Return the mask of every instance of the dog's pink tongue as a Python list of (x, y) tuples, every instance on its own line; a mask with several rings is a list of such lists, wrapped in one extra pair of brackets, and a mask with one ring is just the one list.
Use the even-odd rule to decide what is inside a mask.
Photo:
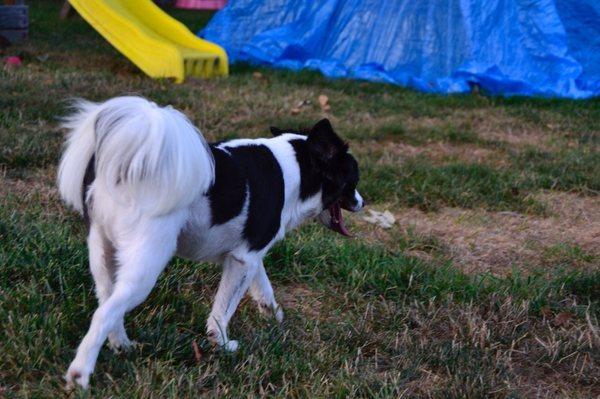
[(335, 231), (347, 237), (351, 237), (351, 235), (345, 226), (343, 219), (342, 211), (339, 203), (335, 202), (329, 209), (331, 217), (331, 223), (330, 228)]

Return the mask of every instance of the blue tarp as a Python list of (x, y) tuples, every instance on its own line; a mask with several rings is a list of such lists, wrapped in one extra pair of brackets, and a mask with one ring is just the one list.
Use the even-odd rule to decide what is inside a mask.
[(223, 46), (228, 53), (231, 61), (243, 61), (297, 70), (304, 68), (315, 69), (330, 77), (345, 77), (392, 83), (428, 92), (449, 93), (469, 92), (474, 84), (493, 94), (584, 98), (600, 95), (600, 0), (319, 0), (229, 0), (227, 6), (216, 14), (200, 35)]

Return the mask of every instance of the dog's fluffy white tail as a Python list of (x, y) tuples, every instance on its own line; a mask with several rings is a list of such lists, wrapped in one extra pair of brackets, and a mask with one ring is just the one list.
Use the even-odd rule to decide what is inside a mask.
[(83, 185), (87, 167), (93, 156), (95, 161), (95, 190), (106, 190), (117, 203), (140, 208), (145, 214), (158, 215), (166, 214), (175, 209), (189, 205), (197, 196), (207, 191), (214, 180), (214, 159), (206, 142), (199, 132), (183, 114), (169, 106), (163, 108), (141, 97), (118, 97), (99, 104), (81, 100), (76, 102), (74, 114), (67, 118), (64, 125), (69, 131), (66, 148), (61, 160), (58, 173), (58, 184), (60, 193), (65, 202), (83, 214)]

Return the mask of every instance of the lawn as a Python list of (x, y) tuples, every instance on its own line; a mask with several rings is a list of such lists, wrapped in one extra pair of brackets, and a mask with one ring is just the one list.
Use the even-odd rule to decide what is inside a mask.
[[(600, 391), (600, 99), (583, 101), (488, 97), (482, 94), (444, 96), (424, 94), (390, 85), (327, 79), (313, 72), (295, 73), (234, 64), (228, 79), (190, 80), (181, 85), (147, 78), (77, 16), (63, 22), (57, 18), (62, 1), (31, 2), (31, 39), (26, 43), (0, 51), (0, 56), (20, 55), (24, 66), (0, 70), (0, 397), (64, 397), (62, 377), (97, 305), (88, 268), (83, 220), (60, 203), (54, 183), (63, 135), (58, 123), (73, 96), (100, 101), (117, 95), (135, 93), (183, 110), (210, 141), (239, 137), (269, 136), (269, 126), (294, 128), (310, 126), (325, 114), (349, 143), (363, 171), (359, 188), (372, 210), (392, 212), (397, 222), (388, 230), (369, 223), (360, 214), (348, 216), (354, 239), (346, 239), (309, 223), (272, 249), (265, 265), (287, 317), (283, 324), (261, 318), (252, 303), (244, 300), (232, 322), (230, 336), (240, 340), (241, 350), (231, 355), (210, 346), (204, 336), (204, 325), (219, 278), (218, 266), (173, 259), (148, 300), (125, 319), (130, 336), (141, 344), (133, 352), (114, 354), (104, 346), (88, 393), (74, 392), (75, 397), (186, 397), (209, 396), (248, 397), (599, 397)], [(196, 31), (211, 17), (207, 12), (173, 11), (174, 15)], [(323, 114), (317, 97), (327, 95), (332, 109)]]

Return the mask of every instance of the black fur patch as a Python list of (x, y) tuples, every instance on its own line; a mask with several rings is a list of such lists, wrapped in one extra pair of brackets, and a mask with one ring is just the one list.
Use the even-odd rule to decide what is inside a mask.
[(300, 167), (301, 183), (300, 197), (303, 201), (322, 189), (322, 200), (325, 208), (339, 201), (343, 208), (350, 209), (357, 205), (354, 193), (359, 179), (358, 165), (353, 156), (348, 153), (348, 146), (334, 131), (328, 119), (322, 119), (307, 133), (276, 128), (271, 128), (273, 136), (284, 131), (307, 135), (307, 140), (296, 139), (290, 141), (296, 153), (297, 161)]
[(282, 129), (272, 126), (271, 128), (270, 126), (270, 131), (274, 138), (282, 134), (286, 133), (286, 131)]
[(250, 199), (246, 224), (243, 233), (244, 239), (249, 242), (250, 250), (256, 251), (262, 249), (272, 240), (279, 229), (284, 200), (284, 187), (283, 174), (280, 166), (272, 152), (265, 145), (249, 145), (226, 149), (231, 155), (212, 146), (216, 170), (215, 183), (209, 192), (212, 215), (212, 225), (223, 224), (241, 213), (245, 197), (246, 187), (249, 189)]
[(116, 274), (118, 269), (118, 265), (116, 255), (116, 249), (111, 241), (107, 238), (103, 236), (103, 241), (102, 246), (103, 244), (104, 258), (104, 265), (106, 270), (109, 274), (112, 282), (115, 283), (116, 281)]
[(290, 141), (290, 143), (294, 149), (296, 155), (296, 159), (299, 165), (301, 182), (300, 185), (300, 199), (305, 200), (316, 194), (321, 188), (321, 181), (313, 165), (306, 140), (300, 139), (295, 139)]
[(215, 162), (215, 181), (208, 193), (211, 209), (211, 225), (218, 225), (223, 224), (237, 216), (242, 212), (246, 194), (246, 178), (243, 169), (235, 159), (224, 151), (217, 148), (211, 144), (211, 148)]
[(88, 209), (88, 205), (86, 201), (87, 193), (91, 184), (92, 184), (95, 179), (95, 153), (88, 163), (84, 176), (82, 187), (82, 198), (83, 212), (84, 220), (88, 229), (89, 229), (90, 225), (90, 221)]
[(334, 203), (339, 201), (343, 209), (350, 209), (355, 205), (356, 201), (354, 195), (359, 179), (358, 166), (356, 161), (352, 155), (345, 153), (336, 160), (324, 173), (322, 184), (323, 192), (323, 203), (326, 208)]

